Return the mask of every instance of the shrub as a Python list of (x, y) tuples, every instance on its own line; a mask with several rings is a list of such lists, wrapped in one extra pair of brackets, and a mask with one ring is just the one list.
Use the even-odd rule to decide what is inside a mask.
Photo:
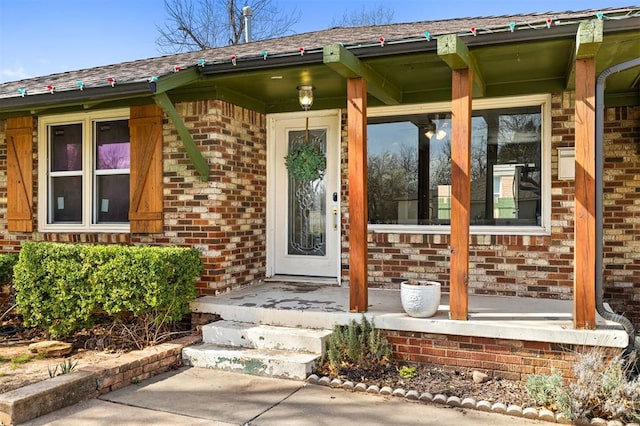
[(12, 284), (13, 268), (18, 259), (18, 255), (14, 253), (9, 253), (5, 254), (0, 254), (0, 321), (15, 308), (15, 292)]
[(18, 255), (14, 253), (8, 253), (4, 254), (0, 254), (0, 285), (10, 284), (12, 280), (13, 273), (13, 269), (18, 259)]
[(89, 284), (90, 266), (85, 261), (85, 250), (80, 245), (70, 244), (27, 243), (22, 246), (18, 261), (14, 268), (14, 285), (16, 292), (16, 301), (25, 326), (39, 326), (45, 328), (54, 336), (63, 336), (75, 330), (92, 324), (92, 317), (98, 307), (96, 298)]
[(372, 369), (380, 365), (386, 365), (390, 358), (392, 350), (391, 346), (382, 332), (376, 329), (373, 322), (369, 322), (363, 314), (362, 322), (358, 323), (353, 319), (347, 326), (336, 325), (328, 341), (327, 357), (331, 368), (336, 371), (345, 366), (356, 366), (363, 369)]
[[(179, 320), (188, 310), (188, 302), (196, 297), (195, 281), (202, 269), (198, 250), (173, 247), (147, 247), (45, 243), (25, 243), (20, 253), (19, 260), (14, 269), (14, 285), (17, 291), (16, 300), (25, 325), (43, 327), (54, 336), (63, 336), (94, 323), (96, 313), (103, 312), (115, 317), (126, 315), (142, 318), (150, 324), (157, 325)], [(148, 335), (148, 343), (153, 343), (153, 336)]]
[(607, 361), (602, 350), (594, 349), (579, 355), (573, 369), (576, 378), (575, 382), (563, 387), (561, 375), (555, 371), (552, 375), (532, 375), (527, 378), (526, 388), (529, 394), (538, 404), (561, 411), (570, 419), (597, 417), (605, 419), (616, 419), (622, 421), (640, 421), (640, 377), (632, 377), (630, 368), (636, 360), (632, 359), (625, 360), (620, 357), (615, 357)]

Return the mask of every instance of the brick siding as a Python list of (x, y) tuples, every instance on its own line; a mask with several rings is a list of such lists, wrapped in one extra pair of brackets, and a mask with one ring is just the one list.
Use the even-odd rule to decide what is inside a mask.
[[(394, 359), (404, 361), (436, 365), (457, 371), (479, 370), (491, 376), (524, 382), (529, 374), (549, 374), (554, 370), (560, 371), (565, 378), (574, 378), (573, 366), (579, 354), (593, 349), (585, 346), (562, 345), (540, 342), (461, 336), (399, 331), (386, 331), (386, 335), (393, 348)], [(607, 358), (620, 354), (615, 349), (598, 348)]]
[[(17, 251), (24, 240), (71, 241), (128, 244), (171, 244), (197, 247), (201, 252), (206, 269), (198, 285), (199, 294), (211, 294), (264, 278), (266, 265), (266, 119), (264, 115), (217, 100), (177, 103), (177, 109), (210, 167), (211, 175), (209, 182), (202, 182), (192, 166), (176, 130), (170, 121), (164, 120), (164, 233), (159, 235), (36, 233), (30, 234), (1, 232), (0, 252)], [(574, 182), (557, 179), (557, 148), (574, 146), (574, 99), (572, 91), (552, 95), (551, 236), (472, 236), (470, 248), (470, 293), (479, 294), (571, 299), (573, 286), (573, 210)], [(605, 299), (615, 310), (628, 316), (636, 326), (640, 325), (640, 278), (640, 143), (640, 107), (606, 108), (605, 115)], [(449, 236), (393, 233), (369, 233), (369, 285), (375, 287), (398, 287), (401, 281), (411, 278), (440, 280), (447, 292), (449, 283)], [(346, 116), (343, 112), (341, 133), (342, 199), (342, 279), (348, 283), (348, 192)], [(0, 229), (6, 229), (6, 144), (0, 144)], [(34, 150), (34, 211), (37, 211), (37, 150)], [(0, 140), (4, 140), (6, 122), (0, 119)], [(38, 140), (34, 123), (34, 149)]]

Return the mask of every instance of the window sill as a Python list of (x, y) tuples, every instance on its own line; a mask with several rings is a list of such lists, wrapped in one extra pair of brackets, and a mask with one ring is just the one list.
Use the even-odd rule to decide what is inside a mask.
[(42, 233), (72, 233), (79, 234), (83, 233), (88, 234), (127, 233), (130, 233), (130, 228), (129, 223), (125, 225), (109, 225), (86, 227), (76, 227), (65, 225), (48, 225), (45, 227), (39, 228), (38, 231)]
[[(470, 226), (470, 235), (515, 235), (538, 236), (551, 236), (550, 230), (542, 226)], [(442, 235), (449, 235), (451, 232), (451, 225), (445, 225), (376, 225), (368, 224), (368, 231), (374, 233), (392, 233)]]

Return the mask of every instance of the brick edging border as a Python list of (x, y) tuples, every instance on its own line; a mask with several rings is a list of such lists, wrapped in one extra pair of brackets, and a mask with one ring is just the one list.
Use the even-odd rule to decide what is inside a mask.
[(86, 399), (91, 399), (179, 367), (182, 365), (182, 348), (197, 343), (201, 340), (201, 335), (190, 335), (141, 350), (131, 351), (115, 359), (107, 360), (98, 365), (81, 367), (78, 371), (26, 386), (0, 395), (0, 424), (9, 425), (28, 421)]
[[(547, 409), (539, 409), (532, 407), (521, 407), (517, 405), (507, 405), (501, 402), (491, 403), (487, 401), (477, 401), (472, 398), (461, 399), (457, 397), (425, 392), (421, 394), (415, 390), (406, 390), (401, 388), (393, 389), (387, 386), (370, 385), (363, 383), (354, 383), (350, 381), (345, 381), (336, 378), (332, 379), (328, 376), (320, 376), (312, 374), (307, 377), (306, 382), (310, 384), (342, 389), (347, 391), (403, 398), (417, 402), (443, 404), (453, 408), (463, 408), (495, 413), (553, 423), (566, 424), (573, 423), (561, 413), (556, 413)], [(606, 420), (596, 418), (591, 420), (585, 419), (579, 419), (579, 424), (607, 424)], [(636, 426), (635, 423), (624, 424), (619, 422), (619, 426)]]

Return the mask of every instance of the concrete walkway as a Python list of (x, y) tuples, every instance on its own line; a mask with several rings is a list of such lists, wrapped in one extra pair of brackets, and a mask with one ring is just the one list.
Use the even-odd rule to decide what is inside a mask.
[(357, 393), (315, 385), (308, 385), (304, 382), (247, 375), (200, 368), (183, 368), (105, 395), (100, 398), (86, 401), (39, 418), (24, 424), (31, 425), (91, 426), (96, 425), (292, 425), (298, 426), (313, 425), (331, 425), (347, 423), (365, 425), (481, 425), (502, 426), (547, 424), (542, 422), (473, 410), (458, 409), (395, 398)]

